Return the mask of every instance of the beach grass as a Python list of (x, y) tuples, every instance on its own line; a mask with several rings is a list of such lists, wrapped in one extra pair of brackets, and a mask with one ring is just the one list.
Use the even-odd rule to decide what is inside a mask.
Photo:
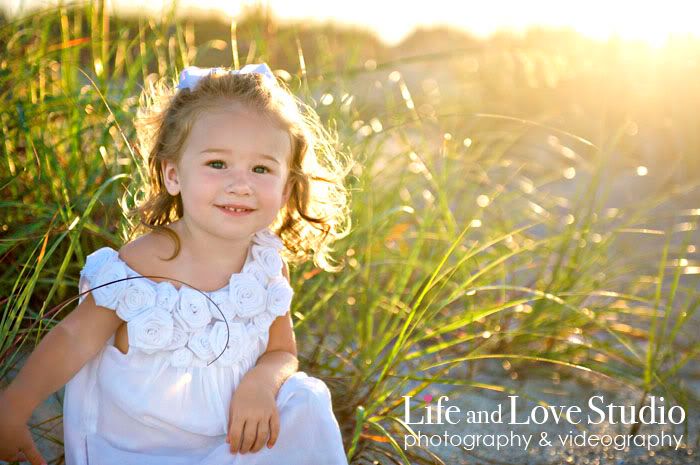
[[(29, 350), (73, 307), (58, 305), (77, 294), (78, 274), (87, 254), (104, 245), (120, 247), (130, 226), (123, 212), (134, 205), (144, 163), (134, 151), (135, 135), (131, 122), (142, 85), (158, 76), (176, 76), (185, 65), (236, 66), (265, 60), (279, 75), (339, 133), (338, 148), (352, 154), (356, 163), (346, 183), (352, 195), (352, 233), (334, 246), (343, 271), (327, 274), (309, 263), (291, 270), (295, 296), (292, 311), (303, 370), (328, 381), (350, 463), (440, 463), (440, 459), (427, 449), (403, 449), (403, 436), (414, 432), (403, 418), (404, 395), (422, 397), (433, 385), (450, 386), (456, 393), (477, 390), (519, 393), (516, 382), (528, 376), (558, 381), (586, 375), (638, 392), (638, 402), (658, 392), (686, 408), (698, 405), (697, 394), (685, 384), (688, 368), (698, 357), (698, 217), (699, 141), (689, 122), (700, 98), (700, 88), (680, 77), (692, 55), (673, 48), (654, 58), (666, 67), (653, 80), (599, 71), (622, 69), (619, 57), (635, 47), (613, 42), (581, 50), (568, 34), (558, 47), (504, 37), (441, 51), (408, 41), (405, 48), (382, 48), (361, 31), (340, 32), (289, 25), (270, 28), (263, 11), (222, 27), (228, 34), (212, 38), (191, 19), (175, 17), (172, 9), (156, 19), (111, 17), (100, 1), (41, 10), (23, 18), (7, 20), (0, 27), (0, 83), (2, 147), (0, 222), (1, 274), (0, 379), (11, 380), (22, 352)], [(644, 70), (650, 57), (639, 50), (634, 66)], [(644, 96), (634, 100), (624, 86), (646, 88)], [(677, 108), (663, 102), (682, 96), (684, 104)], [(482, 373), (497, 374), (500, 382), (484, 382)], [(60, 445), (62, 437), (45, 437)], [(660, 82), (677, 84), (660, 89)]]

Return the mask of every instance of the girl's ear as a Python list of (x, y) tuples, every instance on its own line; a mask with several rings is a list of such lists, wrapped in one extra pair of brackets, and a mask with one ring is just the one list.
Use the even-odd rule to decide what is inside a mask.
[(170, 160), (164, 160), (162, 163), (162, 170), (165, 186), (167, 190), (170, 195), (175, 196), (180, 193), (180, 187), (178, 173), (177, 168), (177, 164)]

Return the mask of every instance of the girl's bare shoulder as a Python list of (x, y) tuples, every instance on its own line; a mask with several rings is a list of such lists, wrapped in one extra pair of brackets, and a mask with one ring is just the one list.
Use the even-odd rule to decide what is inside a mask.
[(175, 250), (173, 241), (164, 234), (155, 232), (149, 232), (123, 245), (119, 250), (119, 257), (133, 269), (140, 270), (147, 270), (159, 267), (163, 260), (171, 256)]

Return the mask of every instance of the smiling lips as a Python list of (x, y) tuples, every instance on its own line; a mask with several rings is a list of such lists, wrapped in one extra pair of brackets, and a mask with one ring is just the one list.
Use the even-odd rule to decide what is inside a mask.
[(242, 216), (247, 215), (253, 212), (255, 210), (243, 205), (217, 205), (217, 207), (226, 213), (230, 215), (237, 216)]

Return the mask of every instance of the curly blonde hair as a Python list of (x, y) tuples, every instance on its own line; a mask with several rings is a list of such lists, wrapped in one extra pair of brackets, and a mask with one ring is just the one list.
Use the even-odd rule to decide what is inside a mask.
[(271, 82), (258, 73), (218, 74), (202, 77), (193, 89), (177, 89), (174, 82), (163, 79), (149, 82), (140, 95), (138, 112), (134, 122), (138, 139), (138, 149), (148, 173), (140, 172), (143, 179), (135, 208), (126, 213), (128, 217), (138, 217), (139, 222), (131, 222), (130, 237), (149, 231), (166, 233), (175, 243), (175, 251), (170, 260), (179, 254), (180, 240), (176, 232), (165, 226), (184, 216), (181, 195), (172, 196), (166, 190), (162, 172), (162, 163), (166, 160), (177, 162), (196, 118), (205, 111), (224, 106), (228, 103), (240, 103), (272, 120), (287, 131), (291, 139), (292, 153), (289, 168), (290, 197), (288, 201), (280, 210), (270, 227), (283, 241), (285, 248), (281, 254), (288, 263), (299, 264), (312, 258), (315, 265), (322, 269), (335, 272), (341, 270), (343, 263), (338, 266), (331, 265), (330, 244), (348, 235), (352, 226), (349, 208), (350, 195), (343, 182), (353, 165), (351, 158), (337, 149), (337, 138), (324, 128), (317, 113), (293, 94), (283, 81)]

